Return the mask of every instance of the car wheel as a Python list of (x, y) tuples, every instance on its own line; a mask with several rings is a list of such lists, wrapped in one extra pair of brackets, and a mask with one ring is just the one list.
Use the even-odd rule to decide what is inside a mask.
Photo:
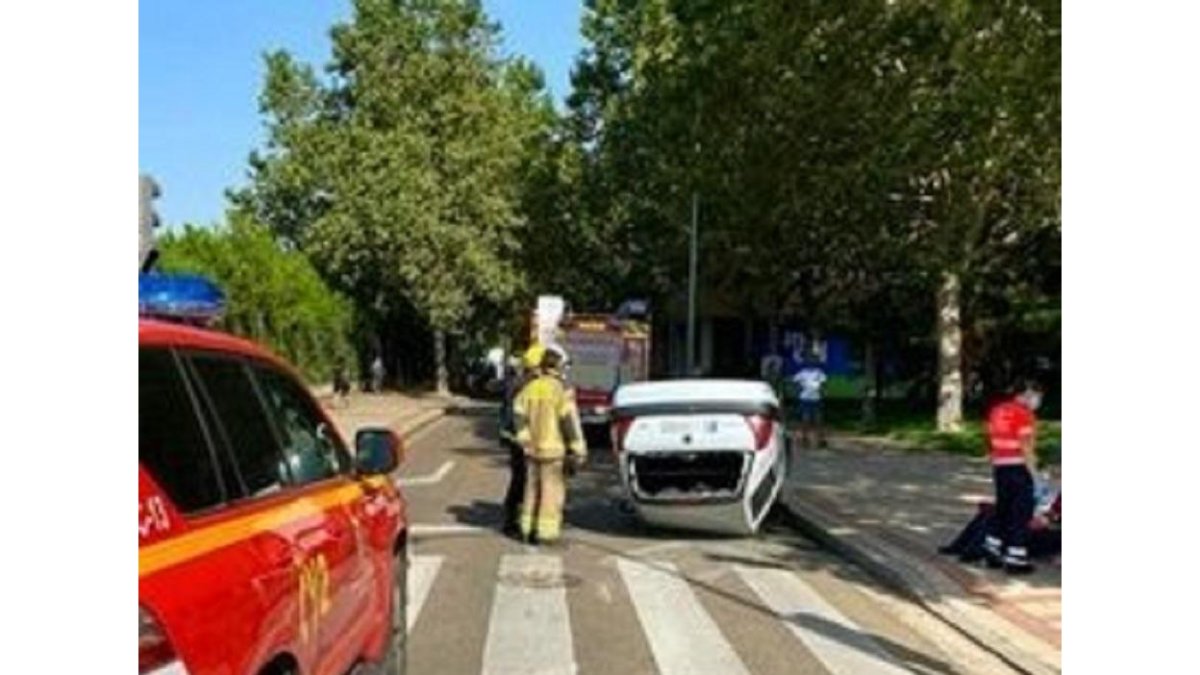
[(386, 657), (384, 663), (383, 672), (389, 675), (404, 675), (407, 671), (407, 595), (408, 560), (405, 549), (401, 549), (393, 555), (393, 578), (391, 596), (390, 633)]

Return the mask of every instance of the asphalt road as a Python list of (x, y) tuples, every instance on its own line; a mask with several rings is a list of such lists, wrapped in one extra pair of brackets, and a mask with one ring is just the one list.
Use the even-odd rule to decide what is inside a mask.
[(453, 414), (409, 439), (409, 455), (401, 474), (412, 526), (409, 619), (411, 628), (409, 666), (413, 674), (621, 673), (806, 674), (1009, 672), (1002, 665), (911, 604), (882, 590), (851, 564), (829, 554), (772, 519), (764, 533), (752, 539), (721, 538), (648, 528), (620, 508), (620, 487), (608, 449), (593, 448), (590, 466), (570, 482), (563, 548), (538, 550), (500, 535), (501, 503), (508, 478), (507, 459), (497, 442), (494, 408), (482, 406)]

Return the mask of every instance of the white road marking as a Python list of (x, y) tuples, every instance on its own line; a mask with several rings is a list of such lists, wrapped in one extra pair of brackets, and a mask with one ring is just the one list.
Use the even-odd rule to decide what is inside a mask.
[(694, 673), (748, 675), (748, 671), (685, 581), (679, 577), (675, 565), (668, 563), (644, 563), (621, 558), (618, 562), (618, 569), (623, 579), (660, 673), (664, 675), (686, 675)]
[(420, 485), (429, 485), (438, 483), (455, 467), (455, 461), (451, 460), (447, 460), (433, 473), (420, 476), (402, 477), (396, 479), (395, 484), (401, 487), (408, 487)]
[(834, 675), (866, 673), (892, 675), (909, 673), (879, 647), (878, 643), (826, 601), (809, 585), (792, 572), (780, 569), (736, 566), (737, 573), (762, 601), (779, 616), (793, 633)]
[(406, 618), (408, 631), (412, 630), (428, 597), (443, 560), (443, 556), (418, 555), (410, 557), (409, 575), (407, 581), (407, 589), (408, 609)]
[(415, 538), (425, 537), (471, 535), (494, 534), (496, 529), (464, 524), (451, 523), (447, 524), (422, 524), (418, 523), (408, 526), (408, 533)]
[(609, 556), (620, 558), (640, 558), (655, 555), (669, 551), (692, 546), (691, 542), (675, 540), (651, 544), (627, 550), (619, 556)]
[(606, 604), (612, 604), (613, 598), (607, 583), (602, 583), (598, 585), (598, 594), (603, 602)]
[(482, 675), (573, 675), (576, 671), (565, 587), (560, 584), (549, 584), (545, 587), (513, 583), (522, 578), (560, 579), (562, 575), (562, 561), (559, 557), (543, 555), (503, 555), (499, 568), (500, 582), (497, 586), (491, 611), (482, 667)]

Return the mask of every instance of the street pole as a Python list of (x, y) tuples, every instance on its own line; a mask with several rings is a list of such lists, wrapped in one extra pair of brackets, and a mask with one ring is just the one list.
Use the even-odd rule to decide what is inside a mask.
[(694, 373), (695, 361), (694, 357), (695, 343), (695, 325), (696, 317), (695, 313), (697, 264), (698, 214), (699, 202), (698, 191), (693, 191), (692, 198), (692, 220), (690, 232), (689, 276), (688, 289), (688, 312), (686, 358), (686, 376), (690, 376)]

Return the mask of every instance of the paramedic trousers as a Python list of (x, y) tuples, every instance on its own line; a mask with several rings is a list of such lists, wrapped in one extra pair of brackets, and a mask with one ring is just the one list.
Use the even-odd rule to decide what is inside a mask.
[(504, 502), (504, 525), (506, 529), (518, 530), (520, 512), (525, 492), (527, 473), (526, 459), (523, 448), (517, 443), (509, 439), (502, 439), (502, 443), (508, 452), (509, 457), (510, 479)]
[(565, 494), (564, 460), (560, 458), (551, 460), (526, 457), (526, 477), (524, 495), (520, 518), (521, 534), (528, 538), (534, 532), (539, 542), (549, 542), (558, 540), (561, 532)]
[(993, 561), (1001, 561), (1005, 564), (1020, 567), (1028, 565), (1028, 525), (1035, 509), (1033, 477), (1025, 465), (993, 466), (996, 495), (995, 512), (985, 542), (985, 551)]

